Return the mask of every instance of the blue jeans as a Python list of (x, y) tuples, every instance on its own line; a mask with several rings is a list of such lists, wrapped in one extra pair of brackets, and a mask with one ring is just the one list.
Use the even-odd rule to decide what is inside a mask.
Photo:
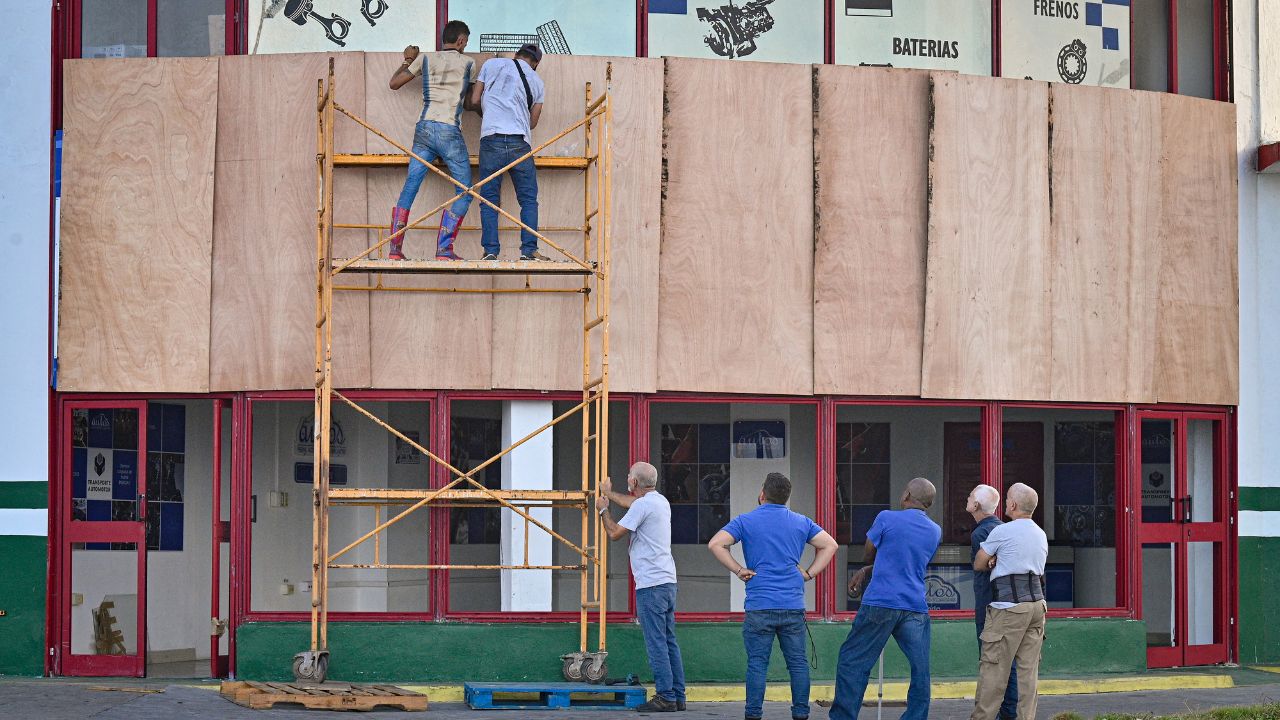
[[(413, 148), (413, 153), (431, 163), (438, 158), (443, 160), (451, 177), (467, 186), (471, 186), (471, 166), (465, 140), (459, 127), (434, 121), (422, 120), (416, 124)], [(410, 209), (428, 170), (423, 163), (411, 157), (407, 177), (396, 206), (406, 209)], [(471, 196), (463, 193), (463, 189), (454, 187), (457, 198), (449, 209), (460, 218), (465, 216), (471, 202)]]
[[(1009, 680), (1000, 709), (1001, 717), (1013, 718), (1017, 716), (1018, 695), (1017, 682), (1017, 672), (1016, 661), (1011, 666)], [(977, 606), (975, 613), (976, 628), (979, 638), (985, 627), (986, 604)], [(981, 655), (981, 640), (979, 639), (979, 650)]]
[[(512, 161), (529, 152), (531, 148), (521, 135), (493, 134), (480, 139), (479, 172), (481, 179), (486, 178)], [(534, 160), (530, 157), (510, 168), (507, 172), (513, 183), (517, 200), (520, 206), (520, 219), (523, 224), (536, 230), (538, 226), (538, 188)], [(482, 234), (481, 242), (486, 254), (498, 254), (500, 250), (498, 230), (498, 213), (494, 208), (482, 203), (481, 212)], [(501, 206), (502, 177), (498, 176), (479, 188), (480, 195), (495, 205)], [(538, 238), (528, 231), (521, 229), (521, 254), (527, 256), (538, 250)]]
[(686, 699), (684, 674), (680, 649), (675, 636), (675, 621), (674, 617), (677, 589), (676, 583), (668, 583), (636, 590), (636, 610), (641, 626), (650, 666), (653, 673), (656, 693), (669, 701), (682, 701)]
[(747, 659), (745, 716), (749, 718), (762, 717), (767, 673), (775, 636), (781, 649), (790, 676), (792, 701), (791, 712), (793, 718), (807, 718), (809, 714), (810, 675), (805, 645), (806, 630), (804, 610), (757, 610), (746, 612), (743, 627), (743, 636)]
[(907, 708), (902, 720), (927, 720), (931, 696), (929, 657), (931, 630), (928, 613), (885, 608), (863, 604), (859, 609), (849, 634), (840, 650), (837, 664), (835, 697), (828, 716), (833, 720), (855, 720), (862, 705), (870, 672), (891, 635), (895, 639), (910, 664), (910, 686), (907, 697)]

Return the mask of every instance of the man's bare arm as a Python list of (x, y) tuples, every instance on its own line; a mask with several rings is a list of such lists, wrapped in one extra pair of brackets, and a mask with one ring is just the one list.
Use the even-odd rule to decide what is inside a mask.
[(859, 570), (850, 578), (849, 585), (849, 592), (855, 595), (860, 594), (869, 582), (873, 572), (873, 565), (877, 552), (875, 545), (868, 539), (864, 545), (864, 557), (863, 559), (864, 567)]
[(597, 496), (596, 501), (596, 506), (601, 516), (606, 534), (613, 540), (619, 540), (626, 536), (629, 530), (619, 525), (613, 518), (611, 514), (608, 510), (609, 504), (609, 498), (602, 496)]
[(835, 556), (838, 546), (837, 542), (825, 531), (821, 531), (807, 543), (815, 548), (815, 557), (809, 568), (801, 570), (807, 580), (812, 579), (824, 570)]
[(631, 495), (618, 492), (607, 486), (606, 485), (603, 489), (607, 497), (613, 502), (624, 508), (630, 508), (637, 498)]
[(532, 129), (537, 127), (540, 117), (541, 112), (543, 107), (543, 103), (535, 103), (532, 107), (530, 113), (530, 128)]
[(414, 79), (415, 75), (408, 70), (410, 64), (416, 59), (419, 54), (419, 50), (417, 46), (410, 45), (404, 49), (404, 61), (400, 67), (394, 72), (389, 82), (389, 88), (396, 91)]
[(480, 114), (483, 114), (482, 103), (482, 97), (484, 89), (484, 82), (476, 81), (472, 86), (468, 101), (470, 109)]
[(996, 557), (988, 553), (980, 548), (973, 564), (973, 570), (980, 572), (988, 572), (995, 568)]
[(717, 560), (727, 569), (745, 582), (749, 580), (756, 575), (755, 571), (740, 565), (732, 555), (729, 549), (738, 542), (731, 534), (724, 530), (719, 530), (708, 543), (709, 549)]

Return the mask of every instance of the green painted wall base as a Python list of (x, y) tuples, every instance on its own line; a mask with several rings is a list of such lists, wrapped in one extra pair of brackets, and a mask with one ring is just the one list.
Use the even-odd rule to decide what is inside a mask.
[[(367, 682), (560, 681), (560, 654), (577, 649), (577, 625), (561, 624), (363, 623), (330, 623), (330, 677), (335, 680)], [(1049, 621), (1041, 668), (1045, 674), (1087, 674), (1142, 671), (1146, 669), (1145, 626), (1141, 621), (1114, 619), (1063, 619)], [(742, 682), (746, 663), (739, 623), (681, 623), (677, 629), (688, 682)], [(250, 680), (291, 681), (292, 654), (308, 648), (308, 623), (249, 623), (237, 629), (237, 677)], [(978, 650), (973, 621), (937, 621), (933, 624), (931, 664), (933, 677), (975, 677)], [(609, 676), (635, 673), (651, 681), (639, 626), (630, 624), (609, 626)], [(812, 674), (814, 681), (832, 681), (839, 647), (849, 632), (849, 623), (809, 623), (815, 651)], [(891, 641), (884, 658), (887, 677), (908, 678), (908, 663)], [(776, 648), (769, 680), (784, 681), (787, 675)]]
[(1245, 664), (1261, 664), (1280, 663), (1280, 595), (1276, 591), (1276, 582), (1280, 575), (1280, 537), (1239, 537), (1239, 629), (1240, 663)]
[(3, 580), (0, 580), (0, 608), (6, 612), (0, 619), (0, 674), (39, 676), (43, 673), (47, 562), (46, 558), (47, 538), (43, 536), (22, 536), (0, 535), (0, 557), (4, 558)]

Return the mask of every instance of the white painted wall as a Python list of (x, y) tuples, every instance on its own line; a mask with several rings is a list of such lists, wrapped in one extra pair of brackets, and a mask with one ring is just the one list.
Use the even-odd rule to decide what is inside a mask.
[[(1265, 28), (1258, 39), (1257, 67), (1260, 135), (1263, 142), (1280, 142), (1280, 0), (1254, 0), (1257, 5), (1258, 15), (1257, 28)], [(1237, 2), (1232, 4), (1235, 15), (1248, 11), (1249, 2)], [(1241, 54), (1237, 48), (1235, 65), (1239, 66)], [(1241, 35), (1237, 31), (1237, 40)]]
[(0, 95), (11, 100), (0, 116), (0, 163), (5, 171), (0, 176), (0, 262), (21, 271), (10, 273), (0, 288), (0, 306), (8, 309), (0, 317), (0, 336), (11, 339), (0, 347), (0, 370), (6, 379), (5, 412), (0, 417), (0, 481), (48, 481), (48, 392), (49, 384), (48, 335), (51, 124), (50, 119), (51, 91), (50, 62), (51, 15), (48, 3), (10, 3), (5, 10), (8, 38), (0, 48)]
[[(507, 454), (501, 460), (503, 489), (551, 490), (553, 486), (553, 429), (541, 432)], [(552, 558), (552, 536), (511, 510), (504, 508), (501, 512), (501, 565), (550, 565)], [(502, 570), (500, 574), (502, 611), (551, 611), (553, 602), (551, 570)], [(554, 419), (551, 401), (507, 401), (502, 403), (502, 446), (509, 447)], [(552, 527), (552, 510), (548, 508), (527, 508), (529, 517), (548, 527)]]

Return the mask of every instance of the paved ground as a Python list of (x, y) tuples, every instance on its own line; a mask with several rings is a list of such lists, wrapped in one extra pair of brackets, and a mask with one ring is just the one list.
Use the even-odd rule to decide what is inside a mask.
[[(185, 685), (161, 686), (98, 681), (38, 680), (0, 679), (0, 720), (78, 720), (85, 717), (101, 720), (179, 720), (214, 718), (221, 720), (268, 720), (328, 717), (319, 711), (293, 710), (253, 711), (230, 703), (211, 690)], [(1229, 689), (1119, 693), (1046, 697), (1041, 699), (1039, 717), (1043, 720), (1060, 712), (1075, 711), (1087, 718), (1105, 712), (1168, 714), (1221, 706), (1246, 705), (1280, 701), (1280, 682), (1245, 685)], [(456, 704), (436, 704), (425, 714), (394, 712), (342, 714), (339, 720), (409, 720), (416, 718), (447, 720), (515, 720), (529, 717), (562, 720), (609, 720), (638, 717), (635, 712), (611, 711), (522, 712), (508, 711), (481, 713)], [(726, 720), (742, 718), (742, 705), (737, 703), (695, 703), (684, 713), (673, 716), (681, 720)], [(973, 707), (970, 700), (940, 700), (931, 705), (930, 720), (966, 719)], [(790, 717), (788, 704), (767, 702), (764, 716), (770, 720), (786, 720)], [(899, 719), (903, 707), (885, 707), (881, 716), (887, 720)], [(812, 718), (826, 720), (827, 709), (814, 706)], [(861, 718), (877, 718), (876, 707), (865, 707)]]

